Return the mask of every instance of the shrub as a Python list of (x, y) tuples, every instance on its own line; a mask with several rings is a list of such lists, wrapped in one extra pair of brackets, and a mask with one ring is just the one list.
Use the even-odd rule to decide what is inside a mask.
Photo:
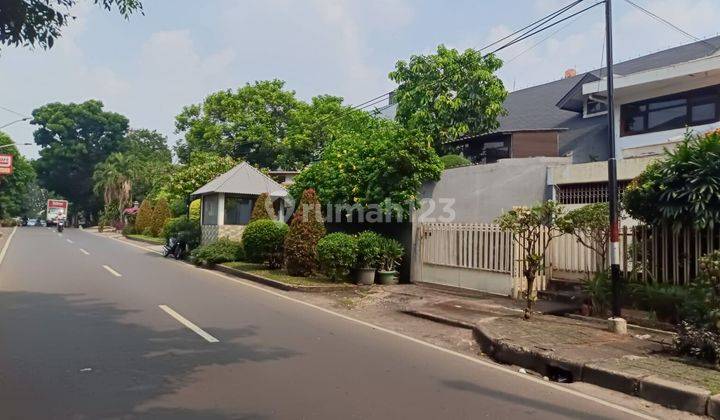
[(134, 224), (130, 223), (127, 223), (122, 229), (122, 234), (126, 236), (129, 235), (135, 234), (136, 232), (136, 230)]
[(251, 215), (250, 222), (263, 219), (275, 219), (275, 215), (269, 195), (270, 194), (265, 193), (261, 193), (258, 197), (255, 202)]
[(401, 260), (404, 254), (404, 248), (397, 240), (385, 237), (381, 237), (380, 246), (381, 250), (379, 262), (379, 269), (382, 271), (395, 271)]
[(676, 323), (683, 320), (696, 318), (698, 312), (704, 312), (705, 300), (704, 293), (700, 287), (693, 287), (670, 284), (646, 283), (631, 283), (629, 286), (629, 294), (638, 308), (645, 310), (654, 312), (659, 320), (667, 322)]
[(233, 241), (226, 238), (221, 238), (215, 242), (198, 247), (191, 252), (191, 259), (196, 264), (217, 264), (226, 262), (243, 260), (244, 256), (243, 245), (239, 242)]
[(457, 167), (468, 166), (472, 164), (472, 162), (466, 158), (460, 155), (454, 154), (450, 154), (439, 157), (443, 164), (445, 169), (449, 169)]
[(720, 365), (720, 333), (712, 330), (700, 327), (687, 322), (683, 322), (678, 326), (677, 335), (674, 340), (676, 350), (679, 354), (693, 357), (716, 365)]
[(317, 245), (317, 249), (318, 259), (323, 270), (333, 281), (337, 281), (346, 277), (351, 269), (355, 264), (357, 258), (358, 248), (357, 239), (350, 235), (343, 233), (333, 233), (321, 238)]
[(167, 240), (172, 237), (173, 237), (185, 242), (190, 249), (193, 249), (199, 246), (201, 238), (201, 229), (199, 221), (189, 220), (187, 216), (182, 216), (171, 219), (168, 219), (163, 229), (163, 237)]
[(583, 293), (589, 298), (592, 308), (593, 314), (602, 316), (605, 315), (610, 305), (612, 297), (612, 284), (609, 278), (608, 272), (606, 270), (596, 272), (591, 275), (589, 275), (583, 284)]
[(325, 235), (325, 228), (317, 195), (313, 189), (304, 190), (299, 206), (292, 219), (289, 232), (285, 241), (285, 260), (288, 273), (297, 276), (308, 276), (317, 269), (318, 261), (316, 248), (319, 240)]
[(171, 212), (167, 202), (164, 198), (160, 198), (154, 207), (150, 227), (152, 236), (156, 237), (162, 235), (162, 230), (167, 220), (171, 218)]
[(142, 232), (142, 235), (150, 237), (154, 236), (150, 227), (146, 227)]
[(190, 204), (189, 210), (190, 220), (196, 221), (198, 222), (200, 221), (201, 207), (201, 200), (199, 199), (195, 199), (197, 200), (193, 200)]
[(153, 212), (153, 207), (151, 201), (147, 200), (143, 200), (138, 210), (135, 223), (136, 229), (139, 232), (144, 233), (146, 229), (151, 227), (151, 224)]
[(364, 231), (357, 235), (358, 256), (357, 254), (356, 268), (377, 268), (378, 264), (379, 264), (382, 250), (382, 242), (383, 238), (377, 233), (370, 231)]
[(260, 220), (249, 223), (243, 232), (242, 243), (245, 250), (246, 256), (250, 261), (261, 263), (266, 262), (270, 268), (278, 268), (282, 266), (283, 256), (283, 245), (288, 232), (288, 227), (284, 222), (265, 219)]
[(676, 229), (684, 225), (702, 229), (720, 222), (720, 196), (717, 185), (720, 180), (720, 130), (704, 134), (688, 131), (683, 141), (672, 151), (666, 151), (664, 158), (649, 165), (629, 186), (623, 196), (623, 206), (633, 218), (649, 224), (671, 223)]
[(0, 220), (0, 227), (13, 227), (17, 226), (17, 222), (15, 219), (7, 218), (5, 219)]

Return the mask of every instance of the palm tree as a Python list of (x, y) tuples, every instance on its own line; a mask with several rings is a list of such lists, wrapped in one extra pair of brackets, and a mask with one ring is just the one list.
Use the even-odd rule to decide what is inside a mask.
[(99, 195), (102, 194), (105, 204), (117, 203), (120, 213), (132, 200), (132, 183), (135, 171), (132, 158), (121, 153), (113, 153), (103, 162), (97, 165), (93, 174), (94, 192)]

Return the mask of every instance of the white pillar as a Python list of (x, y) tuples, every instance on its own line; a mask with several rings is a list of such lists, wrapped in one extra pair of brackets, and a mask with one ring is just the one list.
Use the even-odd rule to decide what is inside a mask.
[(218, 210), (217, 222), (218, 226), (220, 226), (224, 225), (224, 214), (225, 194), (223, 193), (219, 193), (218, 196), (218, 207), (217, 212)]

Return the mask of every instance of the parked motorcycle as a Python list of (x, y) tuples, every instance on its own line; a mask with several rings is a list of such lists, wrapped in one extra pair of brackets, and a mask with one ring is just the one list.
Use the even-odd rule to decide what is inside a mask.
[(177, 260), (182, 259), (186, 249), (186, 243), (178, 238), (169, 238), (167, 242), (163, 248), (163, 256), (167, 257), (171, 255)]

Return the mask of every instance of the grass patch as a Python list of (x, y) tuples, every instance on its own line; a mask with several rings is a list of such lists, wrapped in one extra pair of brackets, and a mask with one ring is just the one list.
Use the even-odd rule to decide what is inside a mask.
[(164, 238), (148, 236), (139, 234), (130, 234), (125, 236), (127, 236), (127, 238), (132, 239), (149, 242), (159, 245), (163, 245), (165, 244), (165, 240)]
[(322, 275), (317, 275), (309, 277), (290, 276), (285, 269), (268, 269), (265, 265), (243, 262), (231, 262), (222, 264), (225, 266), (264, 277), (291, 285), (302, 286), (323, 286), (339, 284)]

